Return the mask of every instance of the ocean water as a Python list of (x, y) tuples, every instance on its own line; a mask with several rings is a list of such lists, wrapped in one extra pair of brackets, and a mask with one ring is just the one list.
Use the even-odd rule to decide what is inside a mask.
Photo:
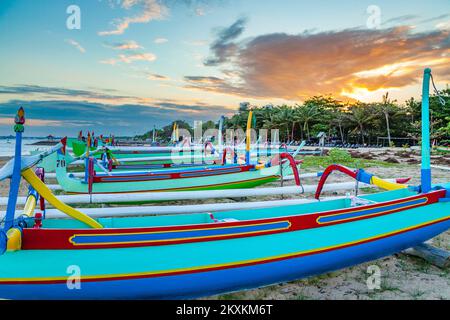
[[(14, 155), (15, 149), (14, 151), (15, 145), (15, 140), (13, 139), (7, 140), (9, 139), (0, 139), (0, 157), (10, 157)], [(22, 148), (22, 155), (29, 155), (31, 151), (39, 149), (40, 150), (45, 150), (49, 147), (47, 146), (33, 146), (32, 144), (40, 140), (34, 139), (25, 138), (23, 139)]]

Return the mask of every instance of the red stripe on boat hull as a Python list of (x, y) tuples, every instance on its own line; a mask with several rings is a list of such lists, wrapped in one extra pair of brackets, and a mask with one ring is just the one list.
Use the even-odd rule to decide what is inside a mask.
[[(180, 244), (185, 243), (231, 239), (295, 231), (332, 225), (376, 217), (394, 213), (409, 209), (423, 206), (438, 202), (439, 198), (445, 197), (445, 190), (441, 190), (430, 193), (362, 207), (357, 207), (305, 215), (297, 215), (284, 217), (221, 223), (212, 223), (197, 225), (139, 228), (103, 229), (24, 229), (22, 248), (26, 250), (53, 249), (84, 249), (117, 248), (150, 246)], [(140, 242), (115, 243), (91, 244), (74, 244), (69, 240), (75, 235), (97, 235), (102, 236), (110, 234), (122, 234), (165, 233), (188, 231), (198, 231), (199, 236), (189, 238)], [(237, 234), (233, 233), (216, 236), (201, 237), (201, 232), (213, 229), (241, 227), (273, 223), (287, 221), (291, 224), (288, 229)], [(325, 223), (318, 223), (319, 218), (335, 216), (365, 211), (369, 213), (351, 218), (344, 218)], [(392, 207), (381, 212), (370, 213), (375, 209), (385, 207)], [(422, 198), (426, 201), (416, 202)]]

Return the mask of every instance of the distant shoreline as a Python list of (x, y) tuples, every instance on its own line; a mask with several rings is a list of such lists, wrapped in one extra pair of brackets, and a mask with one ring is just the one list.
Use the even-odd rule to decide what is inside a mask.
[(11, 159), (13, 157), (4, 156), (0, 156), (0, 165), (2, 165)]

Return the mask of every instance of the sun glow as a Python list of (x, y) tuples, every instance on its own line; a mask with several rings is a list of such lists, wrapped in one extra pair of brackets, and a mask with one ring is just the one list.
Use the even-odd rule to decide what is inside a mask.
[(392, 88), (394, 87), (385, 88), (380, 88), (376, 90), (372, 91), (368, 90), (367, 88), (361, 87), (355, 87), (350, 91), (342, 90), (340, 95), (344, 96), (360, 101), (365, 102), (369, 102), (380, 101), (383, 95), (387, 92), (398, 91), (402, 91), (398, 88)]

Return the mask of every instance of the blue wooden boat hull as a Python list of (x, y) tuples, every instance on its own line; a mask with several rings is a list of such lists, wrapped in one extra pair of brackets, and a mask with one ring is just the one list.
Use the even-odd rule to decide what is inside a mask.
[(258, 287), (302, 278), (332, 271), (390, 255), (421, 243), (440, 234), (450, 228), (450, 219), (418, 227), (407, 231), (400, 231), (396, 234), (358, 244), (353, 244), (336, 249), (278, 260), (250, 265), (226, 268), (217, 270), (197, 271), (166, 276), (146, 277), (135, 279), (122, 280), (82, 281), (80, 290), (68, 290), (66, 283), (52, 284), (0, 285), (0, 297), (11, 299), (178, 299), (195, 298), (207, 295), (211, 295)]

